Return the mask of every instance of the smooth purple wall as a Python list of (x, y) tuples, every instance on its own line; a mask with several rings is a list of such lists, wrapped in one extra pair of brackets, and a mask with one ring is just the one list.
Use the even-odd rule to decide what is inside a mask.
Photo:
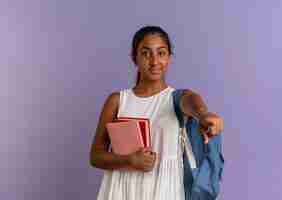
[(277, 0), (263, 1), (246, 0), (228, 1), (147, 1), (133, 1), (47, 0), (1, 0), (0, 5), (0, 78), (1, 97), (0, 102), (1, 113), (0, 166), (0, 200), (60, 200), (95, 199), (101, 179), (102, 171), (89, 166), (89, 152), (97, 122), (104, 100), (111, 92), (133, 86), (136, 70), (130, 59), (130, 42), (135, 31), (145, 24), (160, 25), (169, 33), (175, 46), (175, 55), (169, 69), (167, 80), (170, 85), (180, 88), (190, 88), (198, 92), (203, 96), (211, 110), (221, 115), (225, 119), (224, 142), (224, 152), (226, 163), (221, 194), (219, 199), (229, 200), (248, 199), (282, 199), (282, 160), (279, 155), (282, 128), (280, 120), (281, 108), (277, 103), (282, 101), (281, 80), (282, 31), (281, 24), (282, 2)]

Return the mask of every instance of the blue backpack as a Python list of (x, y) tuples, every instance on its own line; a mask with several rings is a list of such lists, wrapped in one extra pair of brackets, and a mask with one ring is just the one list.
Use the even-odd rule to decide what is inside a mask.
[[(182, 112), (180, 108), (180, 100), (184, 89), (178, 89), (172, 92), (173, 97), (173, 101), (175, 112), (179, 122), (180, 127), (183, 131), (184, 134), (183, 137), (188, 139), (183, 141), (185, 143), (183, 147), (185, 151), (183, 153), (184, 177), (183, 177), (185, 193), (185, 200), (215, 200), (219, 194), (220, 182), (222, 178), (222, 174), (224, 162), (224, 159), (221, 152), (221, 134), (217, 135), (210, 139), (208, 144), (204, 144), (203, 139), (199, 131), (199, 123), (197, 119), (191, 118), (188, 119)], [(188, 153), (190, 148), (190, 154)]]

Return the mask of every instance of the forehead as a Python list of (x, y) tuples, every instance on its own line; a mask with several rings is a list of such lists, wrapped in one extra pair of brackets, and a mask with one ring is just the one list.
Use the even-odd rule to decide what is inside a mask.
[(146, 47), (150, 49), (157, 49), (163, 47), (167, 49), (168, 49), (167, 43), (166, 43), (164, 39), (162, 39), (159, 35), (155, 34), (152, 34), (145, 36), (143, 40), (140, 43), (138, 47), (138, 49), (142, 49), (142, 48)]

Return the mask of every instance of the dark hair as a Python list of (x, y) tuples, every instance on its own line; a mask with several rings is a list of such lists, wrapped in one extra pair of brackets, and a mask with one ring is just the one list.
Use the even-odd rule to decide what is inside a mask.
[[(135, 34), (132, 41), (132, 45), (131, 56), (134, 63), (135, 65), (136, 63), (137, 50), (140, 43), (147, 35), (156, 34), (160, 36), (166, 43), (168, 47), (169, 54), (171, 55), (173, 54), (172, 49), (172, 45), (168, 35), (161, 27), (157, 26), (145, 26), (138, 30)], [(136, 85), (139, 83), (140, 79), (140, 72), (138, 72), (136, 81)]]

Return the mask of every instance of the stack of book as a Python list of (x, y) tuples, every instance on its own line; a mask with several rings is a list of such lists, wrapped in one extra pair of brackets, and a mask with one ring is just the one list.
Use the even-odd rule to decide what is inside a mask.
[(113, 152), (119, 155), (127, 155), (137, 151), (138, 150), (142, 147), (151, 147), (151, 142), (150, 123), (149, 119), (145, 118), (122, 117), (120, 117), (111, 122), (106, 124), (107, 131), (108, 131), (111, 143), (111, 147)]

